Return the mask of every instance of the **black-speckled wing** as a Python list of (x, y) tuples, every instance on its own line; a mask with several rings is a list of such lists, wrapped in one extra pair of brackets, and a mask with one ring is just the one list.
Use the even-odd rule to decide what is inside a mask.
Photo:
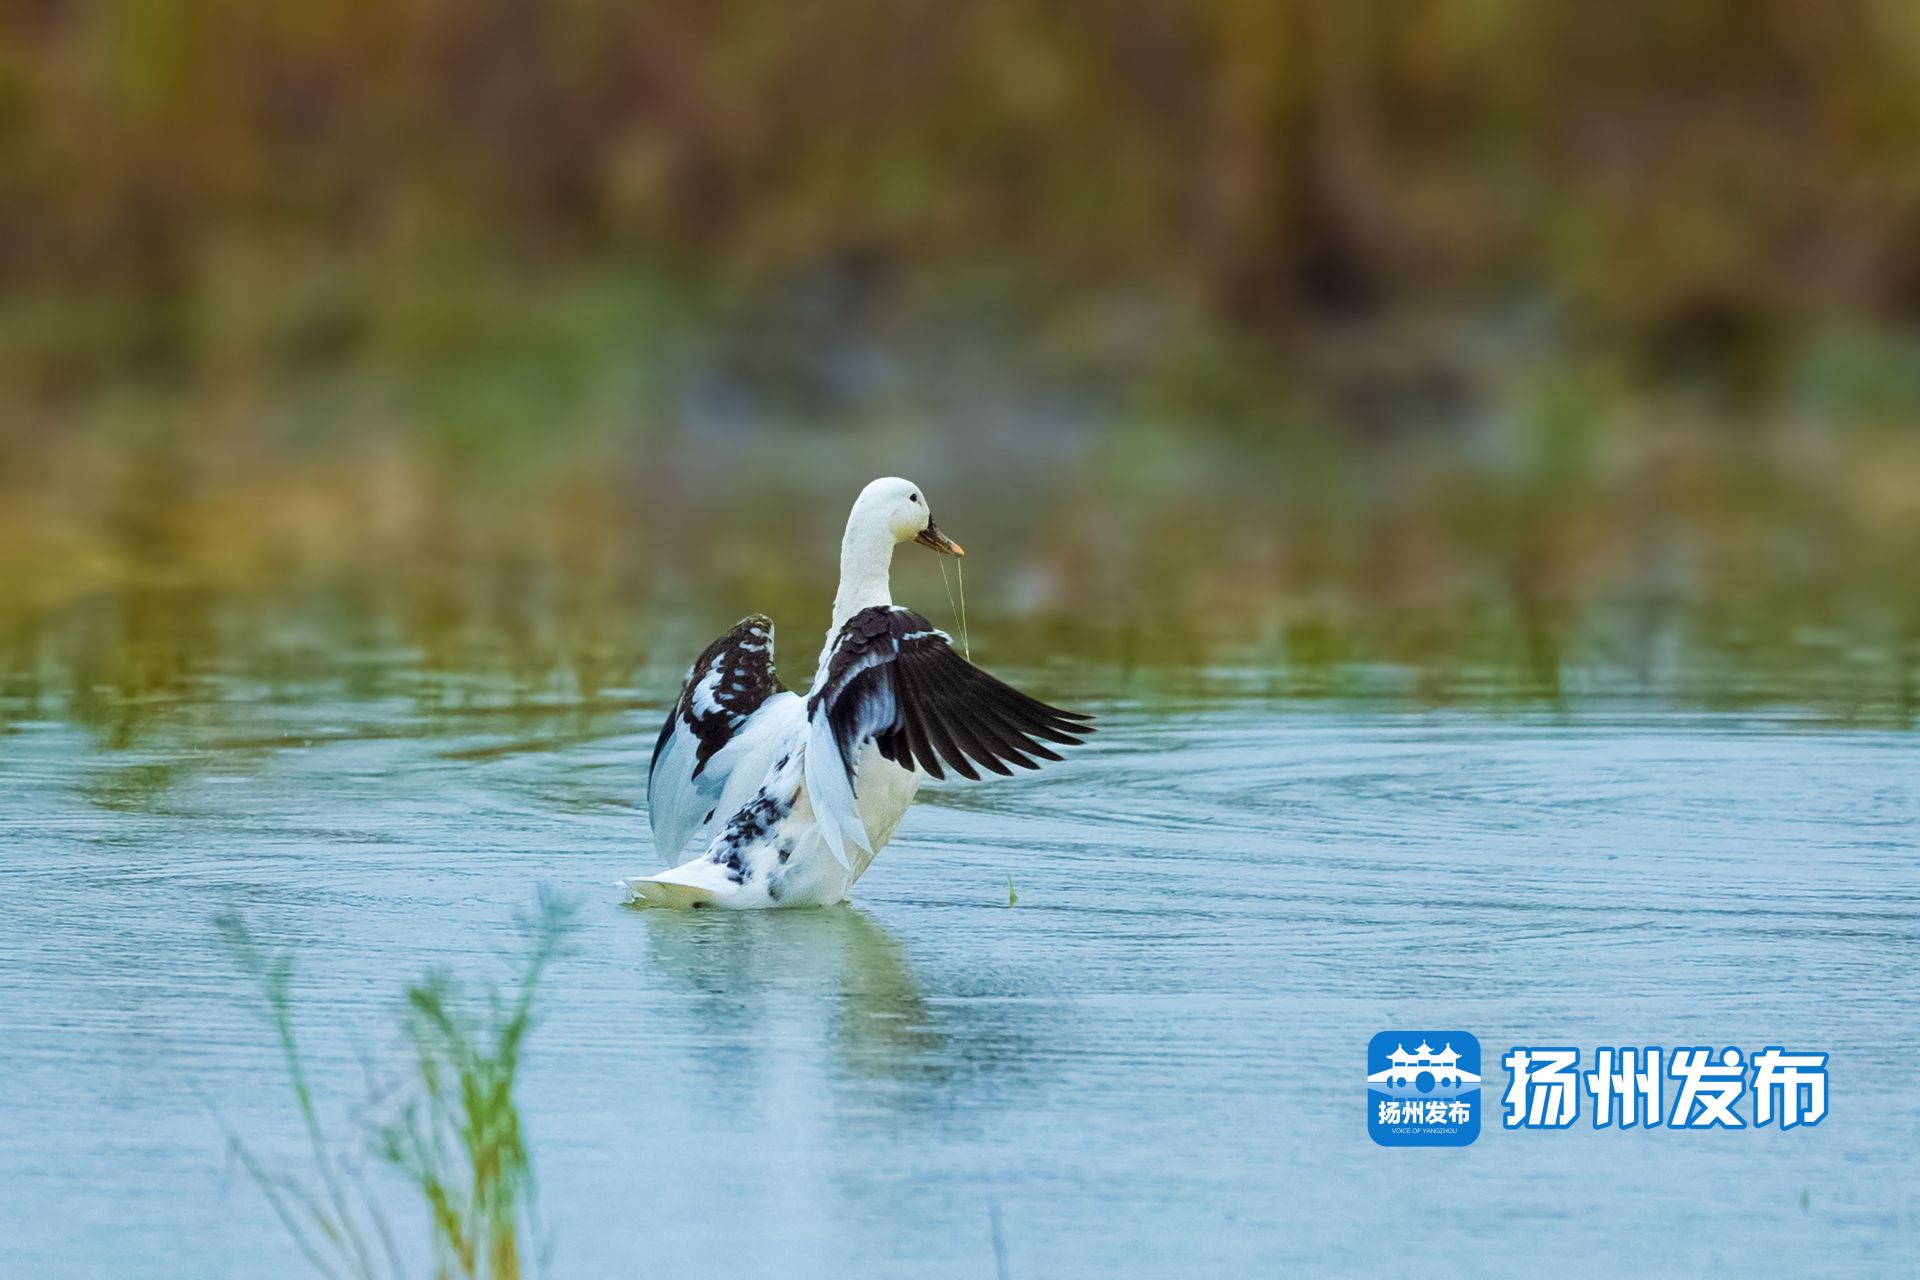
[(725, 748), (735, 742), (752, 716), (773, 696), (784, 691), (774, 671), (774, 625), (767, 616), (753, 615), (736, 624), (730, 631), (707, 647), (689, 670), (683, 690), (666, 717), (653, 752), (648, 781), (649, 819), (657, 848), (670, 860), (677, 857), (694, 831), (706, 825), (730, 774)]
[(864, 744), (870, 740), (885, 759), (941, 779), (948, 767), (967, 779), (979, 779), (978, 767), (1009, 776), (1011, 765), (1032, 769), (1042, 760), (1061, 760), (1045, 743), (1073, 745), (1093, 729), (1090, 716), (1053, 707), (1016, 690), (967, 661), (952, 649), (948, 637), (915, 612), (895, 607), (874, 607), (855, 614), (841, 629), (827, 664), (808, 698), (809, 739), (808, 788), (830, 845), (845, 860), (835, 836), (843, 835), (866, 848), (864, 830), (854, 815), (854, 776)]

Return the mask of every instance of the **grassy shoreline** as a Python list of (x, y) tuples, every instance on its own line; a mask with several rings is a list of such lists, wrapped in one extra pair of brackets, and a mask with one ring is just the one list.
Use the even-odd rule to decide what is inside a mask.
[[(1233, 337), (1166, 306), (1108, 307), (946, 287), (850, 305), (819, 299), (820, 284), (726, 298), (633, 266), (527, 286), (511, 272), (304, 287), (270, 272), (209, 305), (177, 367), (160, 373), (115, 363), (90, 329), (46, 323), (43, 345), (0, 392), (0, 671), (14, 687), (60, 679), (133, 696), (178, 671), (273, 672), (313, 647), (405, 649), (427, 670), (496, 669), (530, 681), (561, 673), (590, 699), (629, 680), (638, 665), (752, 609), (775, 614), (789, 655), (810, 648), (848, 495), (872, 473), (913, 474), (972, 551), (967, 589), (988, 662), (1026, 665), (1064, 654), (1132, 679), (1251, 664), (1294, 693), (1348, 686), (1342, 668), (1398, 667), (1435, 702), (1492, 678), (1521, 697), (1558, 698), (1566, 671), (1691, 669), (1793, 700), (1909, 707), (1920, 621), (1920, 389), (1895, 334), (1831, 331), (1782, 354), (1758, 398), (1713, 381), (1654, 379), (1617, 351), (1418, 317), (1286, 343)], [(931, 568), (903, 555), (897, 592), (938, 610), (946, 597)], [(0, 331), (25, 329), (18, 299), (0, 308)], [(358, 336), (315, 352), (310, 339), (329, 329)]]

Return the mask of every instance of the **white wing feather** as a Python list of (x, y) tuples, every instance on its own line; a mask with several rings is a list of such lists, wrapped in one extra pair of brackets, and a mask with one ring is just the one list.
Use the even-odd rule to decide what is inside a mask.
[[(863, 821), (859, 815), (852, 779), (859, 754), (874, 732), (892, 723), (896, 716), (895, 702), (889, 685), (854, 693), (845, 690), (858, 674), (887, 660), (889, 653), (877, 651), (863, 655), (838, 676), (842, 696), (857, 697), (855, 728), (850, 740), (854, 760), (843, 758), (826, 704), (810, 712), (805, 779), (817, 823), (829, 848), (841, 865), (852, 869), (845, 845), (849, 841), (868, 854), (874, 851)], [(824, 663), (815, 691), (827, 677)]]
[(845, 843), (850, 839), (861, 849), (871, 851), (864, 827), (857, 811), (855, 794), (831, 730), (824, 717), (815, 717), (810, 725), (804, 774), (806, 790), (812, 806), (816, 824), (833, 856), (843, 867), (852, 868)]
[(693, 776), (699, 742), (682, 721), (676, 720), (674, 729), (656, 762), (649, 780), (649, 821), (657, 850), (670, 866), (675, 864), (694, 832), (707, 824), (706, 817), (718, 807), (730, 771), (725, 760), (726, 748), (714, 756), (697, 778)]
[(690, 668), (685, 685), (662, 728), (648, 775), (649, 820), (657, 850), (670, 866), (677, 863), (690, 838), (724, 819), (728, 784), (736, 769), (766, 742), (765, 735), (752, 732), (773, 704), (795, 697), (780, 687), (773, 669), (774, 624), (762, 615), (752, 615), (707, 647)]

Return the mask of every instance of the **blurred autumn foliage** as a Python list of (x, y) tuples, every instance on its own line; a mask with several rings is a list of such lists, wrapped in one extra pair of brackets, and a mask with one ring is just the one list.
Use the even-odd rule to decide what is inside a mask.
[(993, 260), (1063, 281), (1129, 279), (1186, 291), (1236, 325), (1518, 291), (1661, 342), (1725, 342), (1812, 307), (1912, 321), (1920, 312), (1920, 8), (1898, 0), (1141, 0), (443, 0), (7, 0), (0, 15), (0, 271), (8, 290), (101, 287), (176, 297), (235, 247), (293, 258), (433, 253), (662, 259), (749, 277), (827, 253), (860, 253), (920, 267)]
[(1449, 689), (1489, 665), (1556, 692), (1564, 669), (1602, 662), (1652, 681), (1671, 655), (1710, 654), (1769, 673), (1755, 695), (1838, 682), (1857, 703), (1920, 709), (1920, 21), (1908, 0), (381, 0), (0, 0), (0, 667), (41, 671), (77, 650), (110, 654), (141, 690), (155, 633), (184, 639), (169, 674), (208, 666), (213, 616), (244, 599), (243, 651), (309, 606), (288, 594), (319, 583), (451, 666), (456, 638), (512, 636), (529, 671), (572, 663), (581, 686), (604, 686), (654, 621), (811, 607), (847, 497), (869, 475), (905, 471), (940, 495), (958, 537), (1019, 561), (970, 581), (978, 608), (1053, 635), (1026, 648), (1196, 669), (1229, 652), (1279, 672), (1395, 663)]

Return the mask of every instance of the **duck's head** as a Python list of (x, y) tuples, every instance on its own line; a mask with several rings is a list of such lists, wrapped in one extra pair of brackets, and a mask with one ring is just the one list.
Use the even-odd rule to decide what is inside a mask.
[(865, 487), (856, 501), (850, 519), (850, 528), (856, 526), (878, 527), (888, 530), (896, 543), (912, 540), (945, 555), (964, 556), (963, 548), (944, 535), (935, 524), (924, 492), (919, 486), (899, 477), (884, 477), (873, 481)]

